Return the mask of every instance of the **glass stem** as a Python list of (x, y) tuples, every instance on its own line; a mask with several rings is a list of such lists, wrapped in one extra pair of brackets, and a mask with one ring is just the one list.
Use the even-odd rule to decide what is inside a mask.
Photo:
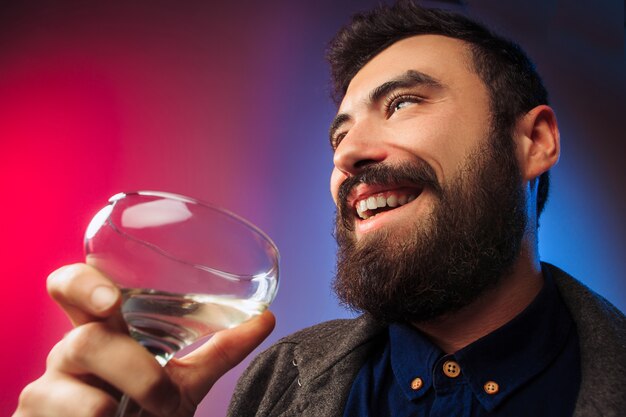
[(126, 412), (127, 407), (130, 399), (128, 395), (127, 394), (123, 394), (121, 398), (116, 412), (115, 417), (124, 417)]

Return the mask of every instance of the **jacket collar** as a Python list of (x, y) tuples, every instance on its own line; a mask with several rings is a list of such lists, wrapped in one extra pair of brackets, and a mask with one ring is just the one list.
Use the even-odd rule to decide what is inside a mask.
[(386, 329), (386, 325), (374, 320), (369, 314), (365, 314), (353, 320), (342, 320), (341, 325), (337, 325), (337, 321), (322, 324), (321, 326), (327, 325), (329, 331), (325, 331), (316, 325), (316, 338), (308, 338), (306, 334), (302, 335), (304, 340), (295, 347), (294, 352), (295, 360), (299, 370), (300, 384), (305, 385), (326, 372), (347, 355), (362, 348), (368, 348), (371, 340)]

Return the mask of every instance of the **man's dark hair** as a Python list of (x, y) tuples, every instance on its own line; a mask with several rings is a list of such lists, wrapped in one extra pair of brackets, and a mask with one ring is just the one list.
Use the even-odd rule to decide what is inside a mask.
[[(484, 26), (462, 15), (448, 11), (420, 7), (410, 0), (404, 1), (400, 0), (393, 5), (382, 5), (372, 11), (355, 15), (349, 24), (340, 30), (330, 44), (327, 57), (330, 64), (333, 87), (333, 98), (338, 105), (342, 100), (353, 77), (366, 63), (383, 50), (399, 40), (416, 35), (429, 34), (440, 35), (458, 39), (468, 43), (474, 69), (483, 81), (489, 93), (493, 127), (495, 131), (511, 133), (517, 119), (536, 106), (548, 103), (548, 94), (533, 64), (518, 45), (492, 32)], [(549, 172), (545, 172), (539, 178), (537, 197), (537, 217), (542, 213), (548, 195), (549, 183)]]

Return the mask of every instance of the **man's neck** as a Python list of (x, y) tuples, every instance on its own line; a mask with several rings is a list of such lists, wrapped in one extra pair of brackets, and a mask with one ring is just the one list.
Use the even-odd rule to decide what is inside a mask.
[(543, 286), (543, 278), (539, 264), (534, 256), (523, 250), (511, 271), (508, 275), (503, 277), (498, 285), (484, 294), (477, 300), (468, 306), (454, 313), (440, 317), (431, 321), (413, 324), (418, 328), (446, 353), (454, 353), (507, 323), (520, 313), (532, 302)]

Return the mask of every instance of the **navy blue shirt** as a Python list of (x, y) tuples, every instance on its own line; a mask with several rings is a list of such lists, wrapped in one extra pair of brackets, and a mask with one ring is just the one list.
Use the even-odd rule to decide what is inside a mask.
[(421, 333), (409, 325), (393, 324), (383, 334), (354, 381), (344, 411), (344, 417), (358, 416), (465, 417), (493, 416), (512, 417), (545, 416), (556, 417), (572, 415), (580, 384), (580, 356), (576, 328), (548, 272), (544, 270), (545, 283), (541, 291), (530, 305), (509, 323), (453, 354), (445, 354)]

